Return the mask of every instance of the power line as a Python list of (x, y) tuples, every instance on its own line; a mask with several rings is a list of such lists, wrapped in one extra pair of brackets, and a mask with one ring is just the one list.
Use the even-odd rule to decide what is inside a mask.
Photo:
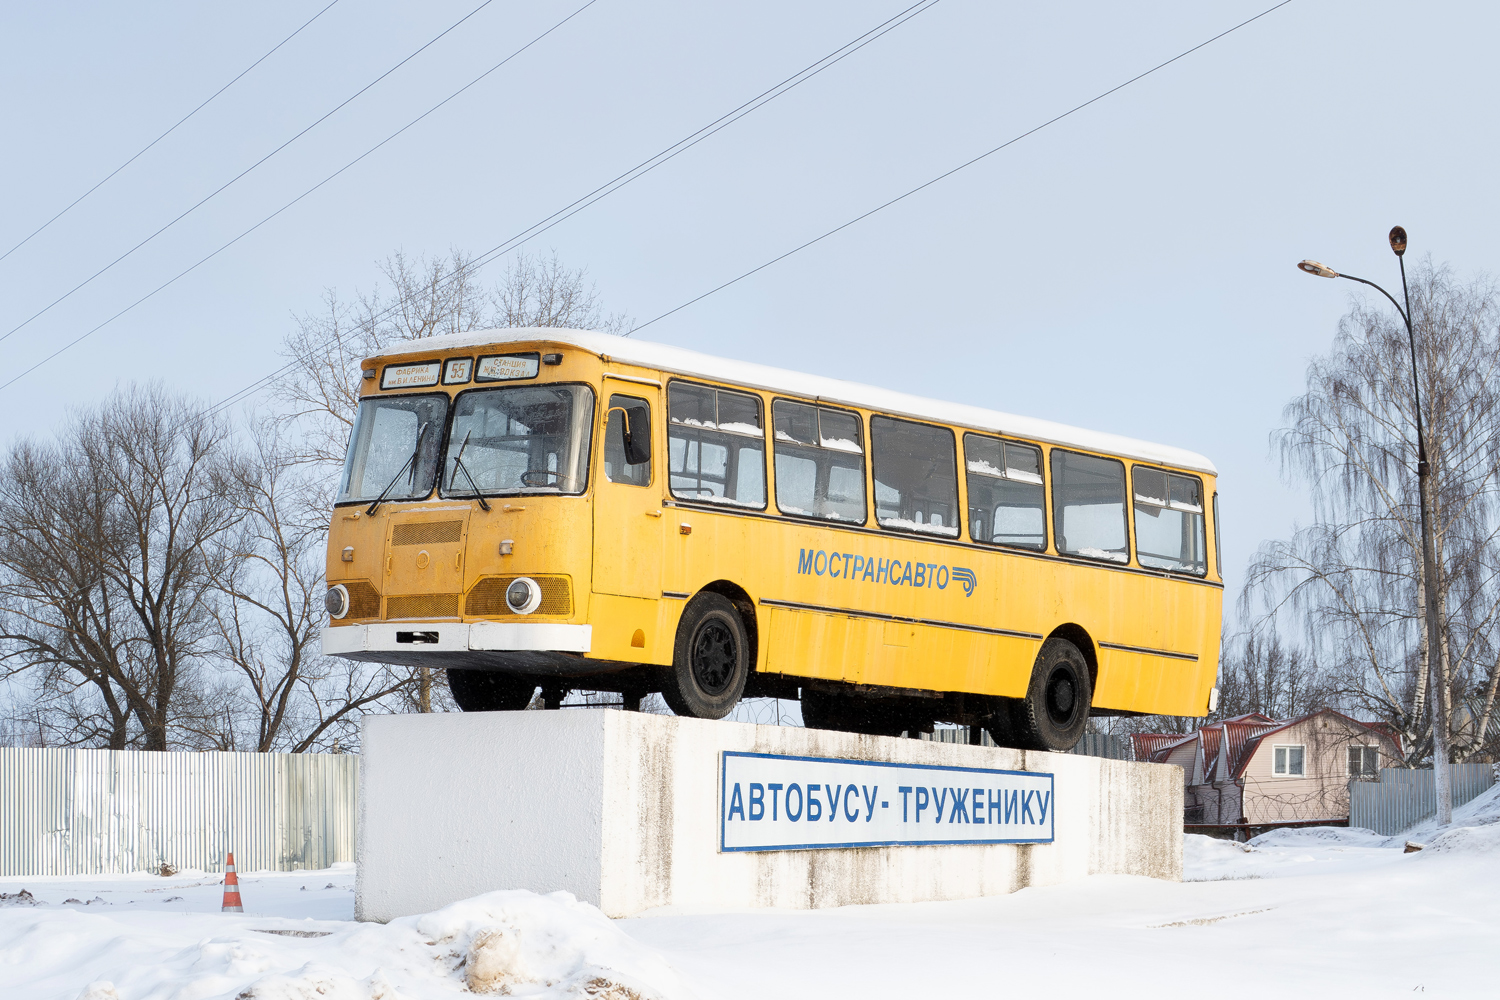
[(588, 0), (584, 4), (497, 63), (479, 77), (339, 169), (232, 239), (95, 326), (0, 385), (0, 392), (52, 360), (151, 298), (212, 259), (287, 210), (344, 172), (469, 88), (543, 39), (591, 6), (599, 0)]
[[(480, 259), (443, 281), (443, 287), (460, 277), (465, 276), (635, 180), (723, 128), (770, 102), (941, 1), (922, 0), (879, 24), (711, 122), (483, 254)], [(278, 216), (476, 84), (598, 1), (590, 0), (581, 7), (350, 162), (177, 275), (0, 386), (1, 391), (103, 328)], [(296, 365), (293, 361), (215, 405), (214, 411), (256, 392)], [(377, 322), (395, 311), (394, 305), (371, 318)]]
[[(922, 0), (896, 14), (692, 133), (487, 251), (443, 281), (440, 288), (470, 274), (618, 190), (712, 135), (804, 82), (936, 4), (941, 0)], [(216, 404), (209, 412), (214, 412), (256, 393), (297, 365), (292, 361)], [(371, 316), (371, 322), (377, 322), (393, 313), (399, 306), (394, 305)]]
[(945, 179), (1119, 91), (1292, 2), (1283, 0), (1273, 6), (1062, 113), (883, 203), (830, 230), (735, 277), (631, 329), (626, 336), (655, 323), (751, 276), (868, 218)]
[(162, 133), (11, 248), (0, 256), (2, 261), (28, 242), (168, 136), (304, 30), (341, 0), (333, 0), (299, 27)]
[(62, 295), (0, 337), (0, 342), (5, 340), (108, 271), (154, 239), (296, 141), (431, 46), (491, 4), (495, 0), (483, 0), (480, 4), (453, 24), (309, 125), (291, 137), (147, 237)]

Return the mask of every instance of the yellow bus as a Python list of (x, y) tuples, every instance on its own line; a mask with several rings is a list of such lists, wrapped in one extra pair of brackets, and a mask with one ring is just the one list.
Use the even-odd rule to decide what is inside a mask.
[(1074, 746), (1091, 714), (1203, 715), (1214, 706), (1222, 604), (1214, 466), (1199, 454), (1102, 433), (595, 332), (518, 328), (402, 342), (363, 363), (363, 392), (331, 521), (323, 651), (359, 660), (445, 668), (454, 699), (464, 711), (523, 709), (538, 690), (552, 708), (571, 690), (618, 691), (628, 709), (655, 691), (680, 715), (722, 719), (743, 696), (799, 698), (807, 726), (877, 734), (928, 731), (939, 721), (986, 728), (1000, 745), (1058, 750)]

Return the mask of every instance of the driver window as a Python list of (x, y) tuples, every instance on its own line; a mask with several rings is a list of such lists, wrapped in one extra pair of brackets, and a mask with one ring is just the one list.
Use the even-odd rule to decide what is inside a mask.
[(649, 486), (651, 479), (651, 460), (635, 465), (627, 464), (624, 445), (625, 416), (620, 409), (645, 408), (649, 413), (650, 405), (645, 399), (616, 394), (609, 397), (604, 448), (604, 465), (606, 478), (611, 482), (640, 486)]

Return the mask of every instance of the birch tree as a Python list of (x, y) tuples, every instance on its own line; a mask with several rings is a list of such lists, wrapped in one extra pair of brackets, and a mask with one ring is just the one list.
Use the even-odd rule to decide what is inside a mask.
[(1330, 696), (1403, 732), (1412, 762), (1431, 757), (1430, 661), (1439, 651), (1447, 665), (1448, 705), (1475, 706), (1444, 717), (1455, 757), (1475, 753), (1494, 705), (1500, 646), (1500, 408), (1500, 298), (1487, 280), (1465, 285), (1428, 261), (1411, 273), (1410, 293), (1429, 459), (1435, 480), (1433, 505), (1441, 634), (1429, 637), (1425, 625), (1414, 401), (1407, 331), (1399, 316), (1359, 299), (1341, 320), (1332, 351), (1309, 364), (1306, 391), (1285, 408), (1287, 426), (1272, 434), (1284, 477), (1307, 488), (1313, 503), (1313, 522), (1286, 539), (1264, 543), (1252, 563), (1243, 600), (1263, 628), (1299, 621), (1309, 650), (1331, 670)]

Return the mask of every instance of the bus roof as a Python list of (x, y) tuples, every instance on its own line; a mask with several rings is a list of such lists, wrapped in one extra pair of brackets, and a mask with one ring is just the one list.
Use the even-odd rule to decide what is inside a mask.
[(576, 347), (618, 362), (657, 369), (689, 377), (701, 377), (893, 414), (953, 424), (1025, 439), (1113, 454), (1136, 460), (1216, 474), (1216, 467), (1205, 456), (1183, 449), (948, 401), (935, 400), (864, 384), (713, 356), (670, 345), (590, 331), (556, 328), (506, 328), (430, 337), (394, 344), (371, 356), (379, 359), (542, 341)]

